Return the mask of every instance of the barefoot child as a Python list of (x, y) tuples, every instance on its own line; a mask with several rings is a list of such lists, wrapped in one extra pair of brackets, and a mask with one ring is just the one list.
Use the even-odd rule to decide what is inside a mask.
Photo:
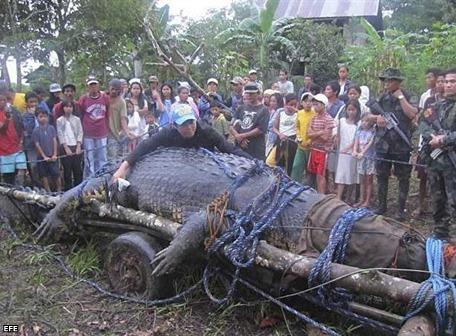
[(375, 155), (373, 143), (375, 134), (373, 127), (373, 123), (370, 119), (370, 114), (365, 114), (362, 118), (360, 127), (356, 133), (353, 151), (353, 156), (358, 159), (357, 166), (357, 171), (360, 176), (361, 188), (361, 201), (353, 206), (357, 207), (369, 207), (372, 195), (373, 179), (375, 172), (375, 163), (373, 158)]
[(38, 174), (46, 191), (51, 191), (49, 180), (55, 185), (55, 191), (61, 191), (59, 163), (57, 160), (58, 151), (57, 132), (53, 126), (49, 125), (47, 113), (43, 110), (37, 108), (37, 115), (39, 126), (33, 130), (32, 139), (37, 151), (37, 160), (44, 160), (37, 163)]
[(308, 164), (308, 173), (316, 175), (316, 179), (317, 189), (319, 193), (326, 193), (326, 167), (328, 151), (333, 147), (333, 130), (336, 125), (334, 120), (327, 111), (328, 99), (324, 94), (318, 94), (313, 97), (313, 107), (316, 113), (316, 114), (312, 119), (307, 132), (307, 137), (311, 139), (311, 147), (312, 147)]
[(342, 117), (339, 121), (337, 140), (337, 147), (341, 149), (338, 156), (335, 182), (337, 185), (337, 197), (341, 200), (345, 186), (350, 186), (355, 184), (358, 182), (357, 163), (356, 159), (352, 155), (354, 140), (361, 113), (361, 109), (358, 100), (349, 100), (346, 105), (345, 112), (346, 110), (346, 117)]

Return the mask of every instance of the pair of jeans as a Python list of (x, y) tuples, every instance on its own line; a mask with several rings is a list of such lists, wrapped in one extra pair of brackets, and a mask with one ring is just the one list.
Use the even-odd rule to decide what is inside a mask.
[(83, 141), (84, 151), (84, 179), (94, 175), (97, 171), (107, 163), (107, 138), (91, 138), (85, 137)]

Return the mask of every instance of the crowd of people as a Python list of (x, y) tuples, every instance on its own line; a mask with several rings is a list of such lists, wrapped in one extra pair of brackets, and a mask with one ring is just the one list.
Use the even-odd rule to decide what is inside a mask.
[[(321, 87), (314, 83), (311, 74), (304, 75), (304, 86), (296, 90), (285, 69), (279, 72), (278, 80), (268, 88), (258, 79), (256, 70), (252, 69), (247, 75), (232, 77), (231, 92), (225, 96), (218, 90), (219, 84), (216, 78), (207, 79), (205, 95), (185, 82), (174, 84), (162, 82), (155, 76), (150, 76), (146, 86), (139, 78), (111, 80), (103, 92), (96, 77), (88, 76), (86, 82), (87, 91), (77, 98), (75, 84), (51, 84), (48, 92), (40, 86), (25, 94), (0, 86), (0, 164), (3, 182), (38, 185), (48, 190), (67, 190), (98, 171), (108, 160), (128, 156), (127, 165), (131, 165), (143, 154), (161, 144), (181, 145), (185, 138), (199, 137), (190, 146), (212, 147), (265, 161), (269, 166), (280, 166), (295, 180), (314, 186), (320, 193), (332, 193), (355, 207), (371, 207), (375, 175), (378, 188), (376, 213), (386, 213), (389, 177), (392, 171), (398, 180), (399, 188), (396, 218), (404, 219), (412, 168), (416, 168), (420, 182), (420, 199), (414, 215), (425, 212), (427, 181), (431, 184), (434, 206), (435, 232), (444, 237), (456, 238), (456, 206), (454, 169), (451, 152), (456, 137), (454, 132), (455, 122), (456, 70), (429, 69), (424, 76), (428, 87), (416, 107), (411, 101), (411, 95), (401, 87), (403, 77), (398, 69), (386, 68), (379, 76), (385, 89), (377, 101), (380, 108), (373, 108), (368, 89), (349, 80), (349, 68), (343, 64), (338, 70), (338, 77)], [(411, 157), (414, 147), (411, 143), (412, 133), (420, 128), (419, 160), (416, 165)], [(434, 125), (439, 121), (439, 129)]]

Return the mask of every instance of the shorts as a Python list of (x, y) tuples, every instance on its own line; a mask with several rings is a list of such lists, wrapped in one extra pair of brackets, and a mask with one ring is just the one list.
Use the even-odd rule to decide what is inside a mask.
[(321, 176), (325, 176), (326, 165), (327, 159), (327, 152), (323, 150), (313, 149), (312, 149), (310, 153), (310, 156), (308, 164), (308, 172), (312, 174), (320, 175)]
[(357, 161), (357, 171), (359, 175), (374, 175), (375, 173), (375, 162), (373, 159), (365, 157), (362, 158)]
[(23, 170), (27, 169), (26, 159), (25, 152), (21, 151), (10, 155), (0, 156), (0, 173), (4, 174), (9, 173), (13, 173), (17, 170)]
[(57, 161), (47, 161), (49, 162), (43, 161), (41, 161), (37, 163), (37, 168), (38, 174), (40, 178), (51, 177), (56, 177), (60, 176), (59, 162)]

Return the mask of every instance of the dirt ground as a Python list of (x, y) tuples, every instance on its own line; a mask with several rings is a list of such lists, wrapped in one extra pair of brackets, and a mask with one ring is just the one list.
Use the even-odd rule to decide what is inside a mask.
[[(21, 245), (32, 242), (30, 225), (23, 223), (13, 227), (19, 234), (20, 240), (14, 239), (4, 225), (0, 227), (0, 325), (19, 325), (20, 333), (3, 333), (0, 329), (0, 335), (122, 335), (127, 336), (170, 335), (303, 335), (308, 328), (294, 317), (283, 313), (280, 308), (264, 301), (246, 290), (242, 290), (238, 300), (223, 308), (217, 308), (203, 293), (198, 293), (181, 303), (162, 307), (152, 307), (118, 300), (102, 294), (90, 286), (66, 274), (56, 263), (53, 256), (61, 256), (73, 271), (98, 282), (106, 288), (110, 288), (102, 269), (102, 262), (106, 239), (97, 237), (88, 242), (75, 242), (71, 244), (59, 244), (37, 249)], [(361, 328), (354, 322), (308, 307), (307, 313), (345, 335), (366, 335), (369, 331)], [(408, 223), (424, 232), (429, 231), (431, 220), (430, 215), (425, 215), (417, 219), (407, 219)], [(417, 182), (413, 177), (408, 206), (407, 216), (417, 207)], [(390, 214), (394, 213), (397, 191), (397, 185), (392, 178), (390, 194)], [(185, 288), (191, 281), (187, 278), (176, 283), (177, 288)]]

